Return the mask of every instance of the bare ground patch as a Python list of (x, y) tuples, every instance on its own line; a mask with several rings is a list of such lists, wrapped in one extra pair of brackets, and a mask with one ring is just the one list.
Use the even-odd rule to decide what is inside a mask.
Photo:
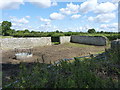
[[(86, 55), (93, 54), (104, 51), (106, 47), (107, 46), (99, 46), (87, 45), (72, 43), (68, 43), (66, 44), (54, 45), (50, 46), (38, 47), (33, 48), (32, 50), (33, 56), (31, 59), (27, 60), (22, 60), (25, 62), (33, 62), (37, 60), (40, 60), (38, 61), (43, 62), (43, 57), (45, 61), (45, 63), (49, 63), (51, 61), (53, 62), (60, 59), (69, 58), (84, 56)], [(15, 56), (15, 52), (14, 50), (11, 50), (7, 51), (3, 51), (2, 54), (2, 62), (5, 63), (13, 63), (15, 64), (21, 62), (18, 60), (16, 60), (14, 54)]]

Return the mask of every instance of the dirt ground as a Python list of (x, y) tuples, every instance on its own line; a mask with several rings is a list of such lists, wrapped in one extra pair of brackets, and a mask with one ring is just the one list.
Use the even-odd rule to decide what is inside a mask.
[(87, 45), (72, 43), (68, 43), (66, 44), (54, 45), (50, 46), (38, 47), (32, 48), (32, 51), (33, 57), (25, 60), (16, 60), (15, 55), (15, 50), (2, 51), (2, 63), (6, 63), (17, 64), (22, 61), (25, 62), (33, 62), (38, 61), (42, 63), (44, 61), (46, 63), (50, 63), (50, 61), (53, 62), (61, 59), (68, 58), (78, 57), (87, 55), (92, 54), (93, 54), (104, 51), (106, 47), (107, 46), (99, 46)]

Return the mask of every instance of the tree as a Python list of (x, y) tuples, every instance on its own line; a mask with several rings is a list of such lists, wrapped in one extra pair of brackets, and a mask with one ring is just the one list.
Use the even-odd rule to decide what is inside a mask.
[(94, 29), (90, 29), (89, 28), (88, 33), (96, 33), (95, 29), (93, 28)]
[(7, 30), (6, 33), (7, 36), (13, 36), (14, 33), (15, 35), (16, 31), (13, 29), (9, 29), (11, 30)]
[(100, 33), (105, 33), (102, 31), (100, 31)]
[(30, 33), (31, 32), (27, 29), (26, 29), (22, 32), (26, 33)]
[(63, 33), (61, 30), (60, 33)]
[(35, 31), (31, 31), (31, 33), (37, 33)]
[(5, 21), (3, 21), (1, 25), (2, 27), (2, 31), (3, 35), (6, 35), (4, 36), (8, 35), (7, 31), (12, 29), (9, 28), (12, 26), (11, 22)]
[(59, 33), (59, 30), (54, 31), (57, 33)]

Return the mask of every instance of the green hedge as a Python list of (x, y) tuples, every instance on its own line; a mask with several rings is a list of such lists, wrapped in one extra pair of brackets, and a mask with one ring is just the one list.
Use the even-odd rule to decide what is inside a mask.
[(102, 34), (98, 33), (92, 34), (87, 33), (75, 32), (64, 32), (60, 33), (52, 32), (31, 32), (27, 33), (29, 32), (25, 33), (21, 32), (17, 32), (12, 34), (11, 35), (11, 36), (16, 37), (53, 37), (66, 36), (76, 35), (85, 36), (105, 36), (111, 41), (112, 40), (116, 40), (117, 38), (120, 39), (120, 34), (114, 33), (110, 34), (100, 33)]

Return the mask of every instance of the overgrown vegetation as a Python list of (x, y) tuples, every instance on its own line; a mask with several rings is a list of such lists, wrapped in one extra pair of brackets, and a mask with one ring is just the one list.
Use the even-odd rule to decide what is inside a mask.
[[(12, 82), (17, 81), (19, 82), (14, 83), (7, 87), (6, 88), (120, 88), (120, 84), (118, 76), (120, 76), (120, 49), (115, 49), (113, 50), (106, 50), (106, 52), (99, 55), (100, 56), (95, 57), (91, 55), (91, 58), (86, 58), (82, 59), (82, 60), (78, 58), (74, 58), (75, 60), (75, 61), (71, 63), (67, 61), (61, 61), (60, 64), (56, 65), (52, 65), (51, 68), (49, 65), (45, 64), (35, 63), (29, 67), (25, 64), (23, 62), (20, 66), (21, 69), (19, 75), (18, 73), (17, 77), (13, 77), (13, 78)], [(5, 88), (5, 86), (3, 87)]]

